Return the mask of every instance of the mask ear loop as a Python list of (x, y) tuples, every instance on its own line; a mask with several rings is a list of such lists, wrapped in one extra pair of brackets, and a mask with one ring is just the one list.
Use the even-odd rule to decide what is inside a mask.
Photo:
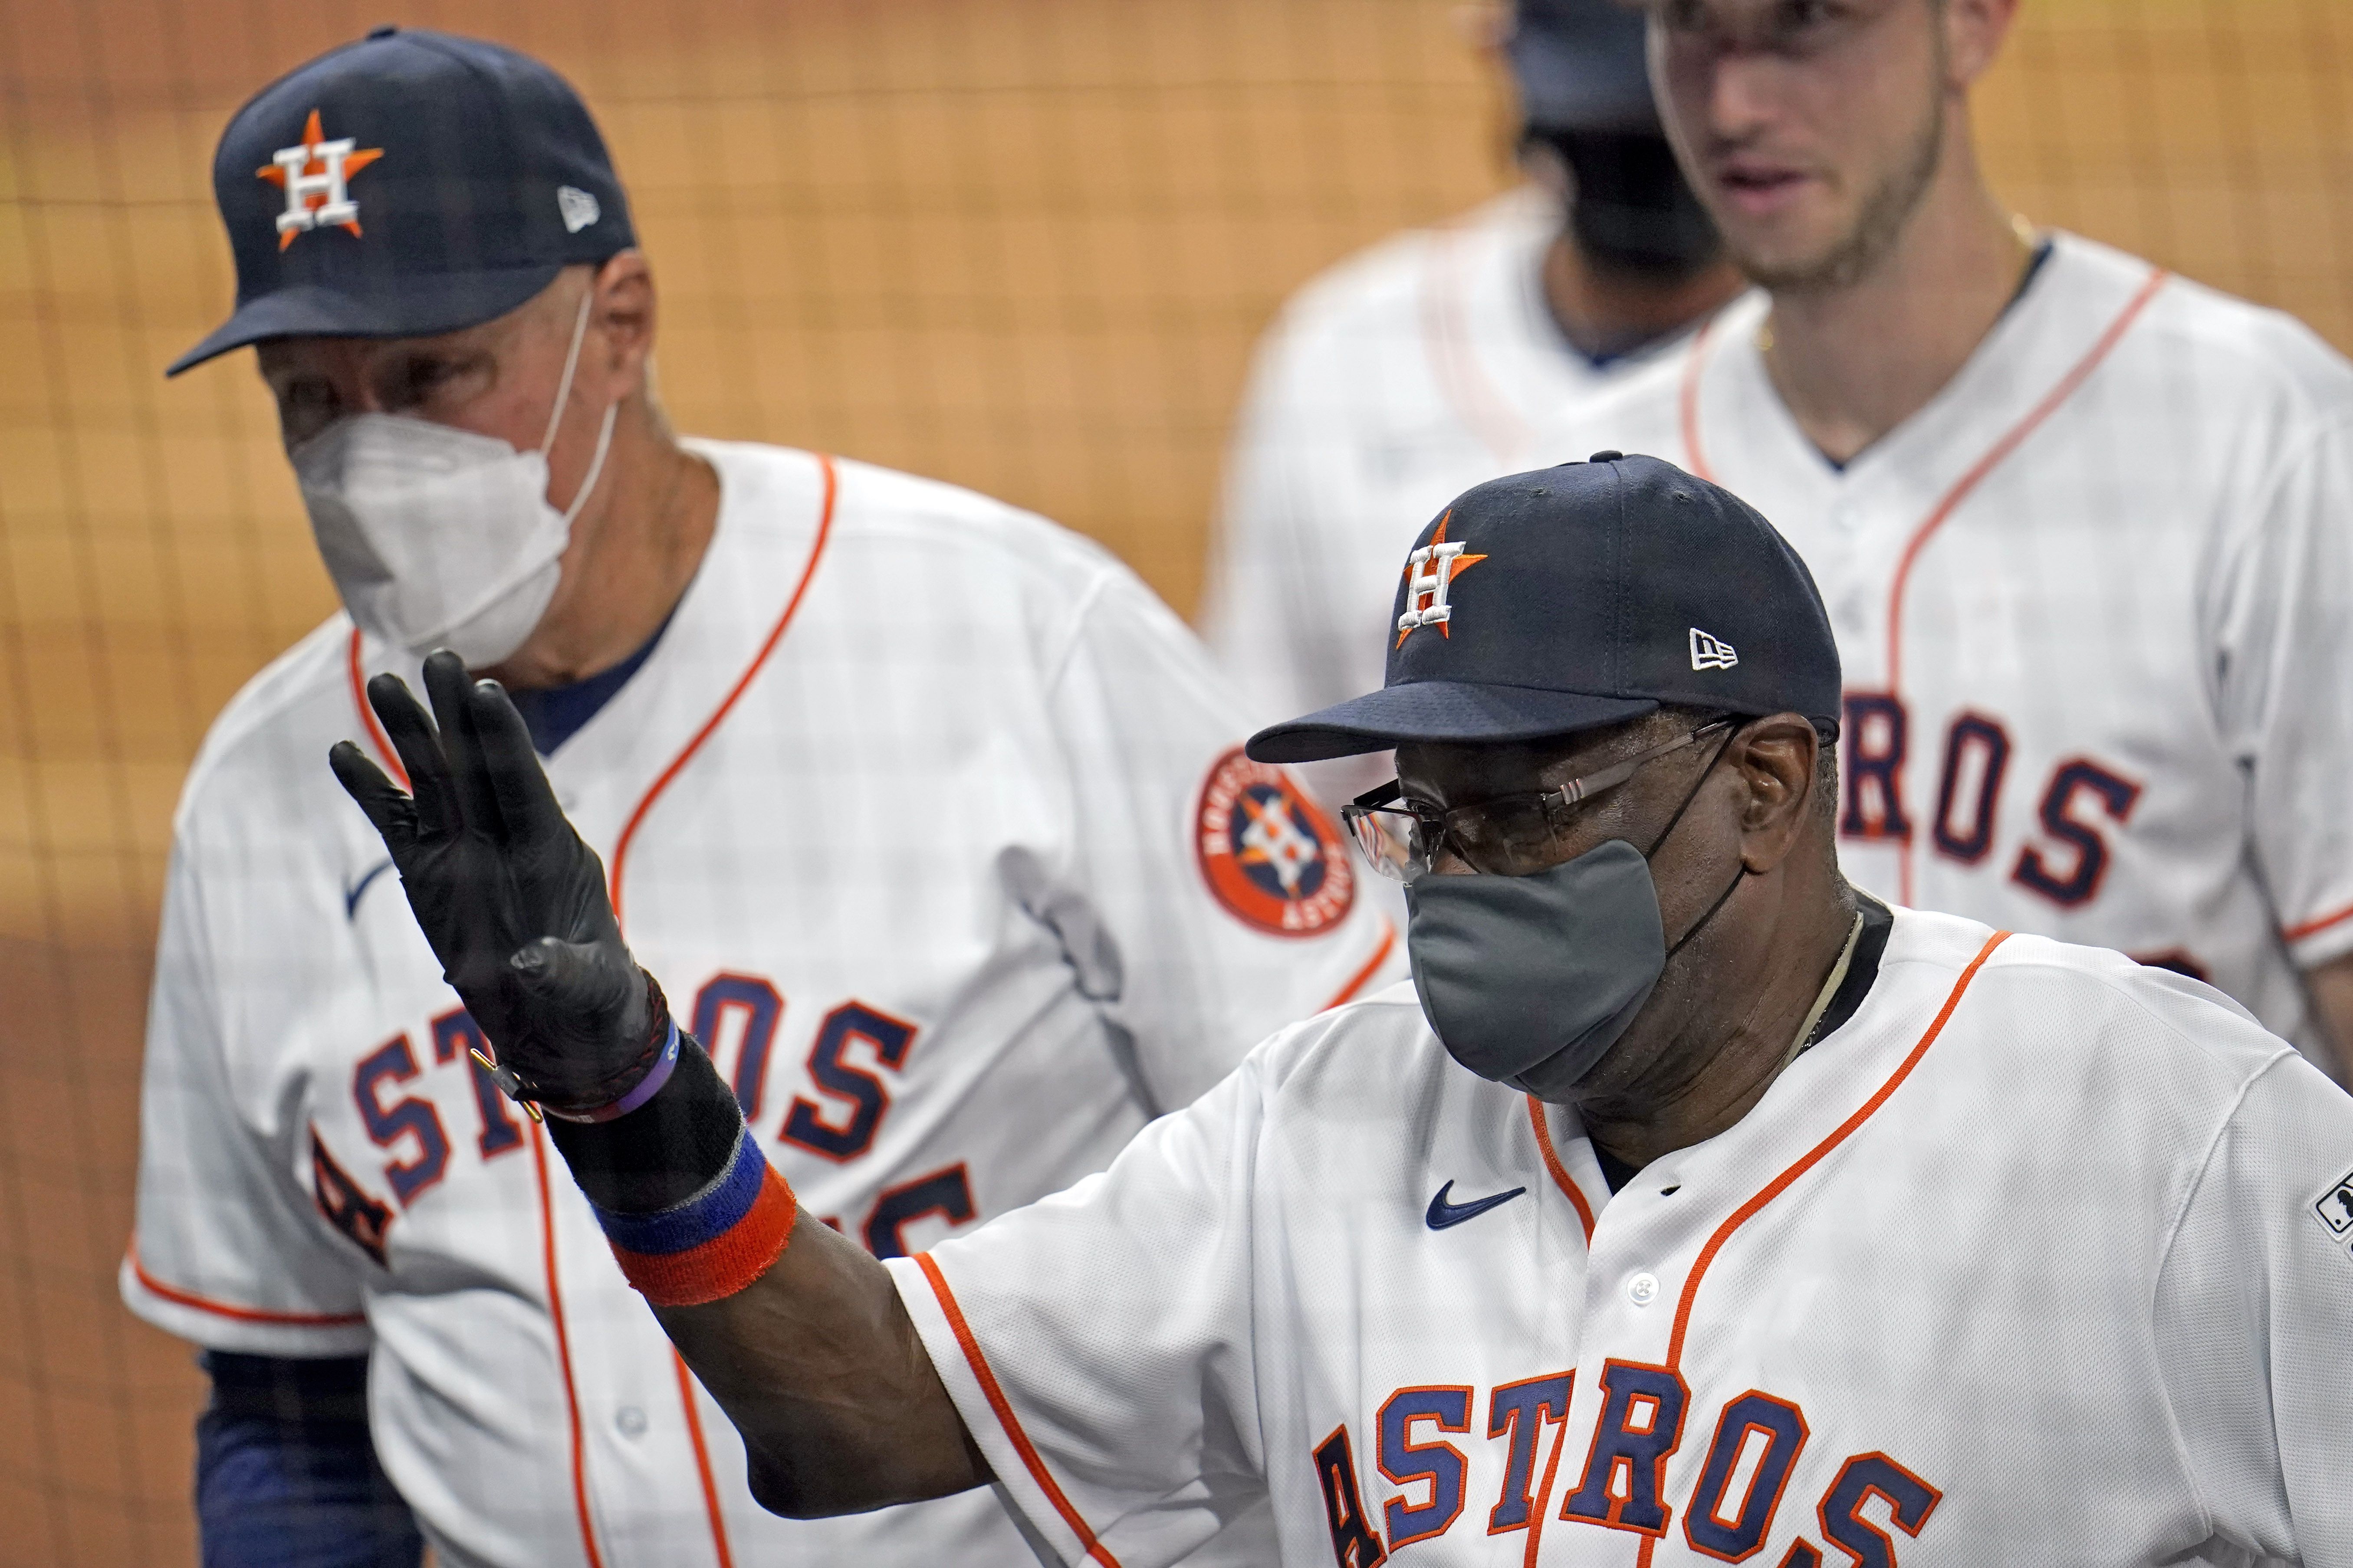
[(1725, 890), (1704, 914), (1685, 931), (1666, 952), (1665, 959), (1670, 960), (1704, 928), (1728, 901), (1733, 893), (1750, 873), (1743, 863)]
[(1642, 853), (1646, 862), (1651, 858), (1678, 824), (1695, 798), (1698, 791), (1737, 734), (1738, 726), (1735, 725), (1689, 790), (1665, 826), (1654, 839), (1652, 845)]
[[(1679, 823), (1705, 781), (1737, 734), (1737, 725), (1727, 735), (1684, 797), (1682, 803), (1644, 856), (1646, 863)], [(1665, 959), (1670, 960), (1715, 917), (1749, 873), (1744, 863), (1715, 901), (1666, 952)]]
[[(568, 399), (583, 343), (594, 294), (593, 285), (583, 293), (556, 398), (538, 454), (544, 458), (550, 449)], [(590, 468), (562, 519), (568, 530), (593, 492), (607, 457), (617, 417), (618, 403), (609, 405), (602, 421)]]
[(549, 451), (567, 403), (583, 342), (594, 291), (593, 286), (583, 293), (570, 342), (558, 391), (543, 439), (536, 451), (543, 457)]

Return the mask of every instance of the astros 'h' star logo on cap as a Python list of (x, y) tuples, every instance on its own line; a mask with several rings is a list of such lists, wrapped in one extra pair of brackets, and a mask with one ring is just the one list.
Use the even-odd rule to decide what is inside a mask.
[(1435, 624), (1445, 637), (1451, 638), (1449, 594), (1451, 578), (1487, 558), (1485, 554), (1465, 554), (1466, 543), (1447, 540), (1451, 509), (1441, 519), (1428, 545), (1412, 551), (1404, 570), (1408, 582), (1408, 604), (1398, 623), (1397, 646), (1400, 647), (1414, 629)]
[(357, 205), (348, 195), (346, 182), (383, 155), (382, 148), (356, 149), (354, 139), (325, 140), (319, 110), (313, 109), (305, 122), (301, 144), (276, 151), (271, 163), (256, 171), (257, 176), (280, 186), (286, 193), (287, 205), (275, 220), (281, 251), (290, 245), (298, 234), (323, 225), (337, 225), (356, 237), (362, 235)]

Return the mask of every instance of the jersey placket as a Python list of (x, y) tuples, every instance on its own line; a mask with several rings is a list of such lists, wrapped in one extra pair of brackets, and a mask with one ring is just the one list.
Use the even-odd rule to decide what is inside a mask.
[(1694, 1384), (1691, 1364), (1695, 1340), (1715, 1347), (1740, 1338), (1739, 1303), (1725, 1292), (1727, 1255), (1754, 1241), (1752, 1223), (1778, 1204), (1799, 1203), (1831, 1173), (1820, 1170), (1901, 1087), (1932, 1045), (1978, 969), (2007, 935), (1989, 939), (1932, 1016), (1893, 994), (1875, 995), (1845, 1027), (1840, 1056), (1810, 1060), (1736, 1125), (1705, 1142), (1656, 1160), (1617, 1193), (1595, 1218), (1566, 1450), (1551, 1510), (1553, 1528), (1570, 1534), (1571, 1545), (1546, 1545), (1546, 1561), (1586, 1563), (1604, 1552), (1592, 1531), (1624, 1532), (1630, 1549), (1623, 1560), (1648, 1567), (1663, 1548), (1666, 1561), (1691, 1554), (1683, 1521), (1721, 1406), (1743, 1386), (1738, 1373)]
[(1658, 1529), (1672, 1524), (1673, 1456), (1684, 1438), (1667, 1438), (1664, 1455), (1647, 1458), (1648, 1439), (1662, 1425), (1687, 1432), (1689, 1397), (1671, 1364), (1677, 1300), (1708, 1231), (1723, 1216), (1682, 1193), (1680, 1167), (1692, 1163), (1688, 1152), (1655, 1162), (1611, 1196), (1595, 1218), (1566, 1443), (1551, 1499), (1542, 1562), (1633, 1563), (1646, 1559)]
[[(1744, 473), (1778, 481), (1782, 494), (1808, 498), (1781, 525), (1818, 577), (1841, 651), (1851, 724), (1882, 702), (1886, 722), (1913, 729), (1928, 715), (1905, 713), (1907, 603), (1935, 580), (1920, 560), (1998, 471), (2095, 373), (2168, 280), (2164, 269), (2151, 267), (2137, 289), (2087, 344), (2061, 357), (2062, 372), (1997, 397), (1978, 395), (2004, 348), (2042, 329), (2057, 284), (2048, 279), (1995, 324), (1987, 343), (1932, 402), (1839, 470), (1829, 467), (1775, 390), (1755, 335), (1759, 316), (1736, 310), (1701, 329), (1687, 361), (1679, 398), (1682, 442), (1694, 473), (1740, 489)], [(1894, 834), (1881, 847), (1884, 858), (1866, 852), (1858, 880), (1903, 904), (1914, 903), (1920, 847), (1918, 832)], [(1917, 801), (1924, 771), (1915, 744), (1904, 743), (1890, 780), (1898, 798)], [(1936, 474), (1933, 493), (1899, 494), (1907, 474)], [(1852, 853), (1855, 823), (1841, 824), (1842, 853)], [(1717, 471), (1717, 446), (1724, 447), (1732, 478)], [(1747, 411), (1751, 418), (1723, 418), (1729, 408)], [(1718, 331), (1737, 341), (1710, 346)]]
[[(632, 1295), (613, 1293), (607, 1247), (585, 1200), (560, 1169), (539, 1125), (527, 1127), (538, 1220), (538, 1275), (568, 1425), (571, 1481), (583, 1560), (594, 1568), (636, 1556), (602, 1504), (603, 1497), (625, 1499), (677, 1491), (681, 1463), (698, 1487), (707, 1540), (719, 1568), (733, 1560), (712, 1460), (712, 1437), (697, 1387)], [(821, 482), (807, 554), (772, 624), (744, 648), (730, 686), (681, 703), (674, 692), (665, 712), (699, 727), (674, 734), (662, 725), (623, 731), (595, 721), (544, 763), (560, 805), (605, 861), (616, 913), (626, 917), (622, 882), (638, 831), (668, 788), (706, 745), (778, 646), (801, 605), (830, 533), (839, 483), (831, 458), (816, 455)], [(691, 589), (668, 635), (664, 667), (697, 668), (697, 633), (727, 637), (739, 616), (705, 612), (702, 589), (724, 587), (722, 572), (705, 571)], [(354, 631), (348, 658), (352, 696), (374, 748), (403, 784), (406, 778), (364, 696), (364, 648)], [(662, 1517), (626, 1509), (622, 1517), (653, 1523)], [(675, 1538), (663, 1533), (648, 1547), (666, 1551)], [(617, 706), (645, 693), (618, 693)]]

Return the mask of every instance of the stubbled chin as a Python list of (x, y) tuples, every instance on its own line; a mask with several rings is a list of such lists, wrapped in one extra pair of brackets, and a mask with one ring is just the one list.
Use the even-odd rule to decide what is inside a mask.
[(1767, 241), (1726, 235), (1726, 246), (1742, 272), (1754, 282), (1767, 289), (1797, 288), (1822, 281), (1841, 248), (1834, 243), (1802, 244), (1780, 236)]
[(1852, 216), (1825, 211), (1827, 195), (1817, 182), (1799, 182), (1785, 191), (1750, 200), (1719, 188), (1715, 194), (1713, 216), (1728, 250), (1745, 273), (1767, 287), (1785, 280), (1802, 281), (1824, 269), (1843, 247)]

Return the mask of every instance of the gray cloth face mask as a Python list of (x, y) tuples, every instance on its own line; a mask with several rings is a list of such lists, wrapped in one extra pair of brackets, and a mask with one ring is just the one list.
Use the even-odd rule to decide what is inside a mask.
[[(1745, 864), (1709, 910), (1669, 947), (1647, 855), (1629, 842), (1614, 838), (1562, 864), (1524, 876), (1423, 874), (1406, 884), (1409, 969), (1426, 1019), (1455, 1061), (1478, 1076), (1533, 1093), (1556, 1092), (1584, 1077), (1624, 1034), (1657, 986), (1667, 962), (1715, 917), (1747, 874)], [(1653, 854), (1677, 825), (1715, 764), (1712, 760), (1651, 848)]]
[(1657, 985), (1668, 953), (1648, 860), (1631, 843), (1613, 839), (1561, 865), (1525, 876), (1423, 875), (1406, 886), (1411, 976), (1427, 1019), (1455, 1061), (1480, 1077), (1527, 1089), (1526, 1076), (1541, 1067), (1544, 1082), (1556, 1088), (1583, 1076), (1624, 1033)]

